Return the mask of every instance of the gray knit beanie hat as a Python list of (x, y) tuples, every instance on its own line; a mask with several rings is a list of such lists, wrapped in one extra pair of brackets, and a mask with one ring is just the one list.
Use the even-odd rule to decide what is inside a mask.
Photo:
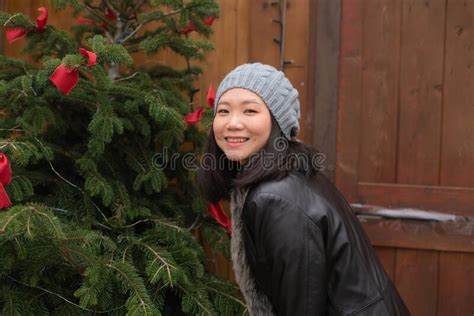
[(298, 133), (299, 129), (300, 107), (298, 91), (292, 85), (283, 72), (277, 70), (272, 66), (259, 63), (243, 64), (237, 67), (229, 73), (226, 76), (220, 84), (216, 93), (214, 108), (214, 115), (216, 114), (217, 106), (222, 95), (227, 91), (234, 88), (245, 88), (257, 94), (265, 103), (274, 117), (286, 138), (289, 140)]

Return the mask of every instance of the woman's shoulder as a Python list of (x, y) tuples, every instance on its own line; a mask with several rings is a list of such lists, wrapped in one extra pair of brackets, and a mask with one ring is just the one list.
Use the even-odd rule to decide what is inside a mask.
[(256, 198), (262, 195), (274, 195), (291, 201), (293, 196), (294, 191), (298, 191), (305, 187), (304, 179), (301, 179), (299, 175), (294, 172), (290, 172), (290, 173), (282, 178), (278, 179), (274, 179), (262, 181), (255, 185), (251, 186), (249, 193), (249, 198)]
[(303, 211), (309, 216), (321, 216), (340, 204), (347, 204), (336, 188), (326, 176), (320, 172), (311, 176), (307, 176), (297, 171), (293, 171), (283, 178), (278, 180), (271, 180), (260, 183), (250, 188), (246, 202), (252, 202), (263, 199), (278, 199), (286, 201), (290, 205)]

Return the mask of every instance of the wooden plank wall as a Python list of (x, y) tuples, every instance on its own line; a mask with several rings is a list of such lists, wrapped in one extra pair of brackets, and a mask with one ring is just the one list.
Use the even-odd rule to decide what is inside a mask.
[[(415, 207), (474, 217), (474, 0), (348, 0), (341, 2), (341, 29), (337, 141), (336, 183), (351, 202), (400, 207)], [(413, 315), (472, 315), (474, 311), (474, 248), (472, 242), (474, 235), (474, 222), (440, 223), (386, 220), (376, 224), (367, 222), (363, 224), (386, 270), (398, 289)]]
[(429, 1), (413, 0), (343, 1), (342, 11), (341, 44), (337, 145), (337, 161), (336, 182), (350, 200), (372, 204), (419, 207), (451, 212), (461, 215), (474, 215), (474, 128), (473, 120), (474, 79), (474, 36), (473, 32), (474, 4), (473, 0), (435, 0)]

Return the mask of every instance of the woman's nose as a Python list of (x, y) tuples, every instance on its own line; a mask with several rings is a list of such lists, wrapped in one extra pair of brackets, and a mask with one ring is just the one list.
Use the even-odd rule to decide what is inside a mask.
[(240, 115), (234, 114), (235, 115), (230, 115), (226, 127), (230, 129), (239, 129), (243, 127), (242, 119), (241, 119)]

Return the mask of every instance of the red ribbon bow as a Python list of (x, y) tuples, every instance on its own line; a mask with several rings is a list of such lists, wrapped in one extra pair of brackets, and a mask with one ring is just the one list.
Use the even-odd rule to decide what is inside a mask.
[(208, 209), (211, 214), (217, 222), (221, 224), (223, 227), (227, 229), (229, 236), (230, 237), (232, 233), (232, 228), (231, 221), (223, 210), (221, 202), (219, 201), (216, 205), (212, 203), (209, 204), (209, 208)]
[(214, 108), (215, 96), (215, 92), (212, 83), (211, 83), (208, 90), (207, 98), (207, 102), (209, 106), (209, 107)]
[(215, 19), (215, 17), (213, 16), (209, 16), (203, 20), (203, 23), (208, 26), (211, 26), (213, 23)]
[(41, 7), (37, 10), (41, 12), (40, 17), (39, 15), (36, 20), (37, 30), (40, 32), (44, 32), (48, 17), (48, 12), (47, 8), (43, 7)]
[(110, 20), (115, 21), (117, 20), (117, 17), (115, 13), (109, 8), (107, 8), (105, 12), (105, 16)]
[[(193, 31), (196, 31), (197, 29), (190, 19), (188, 23), (188, 25), (183, 29), (178, 31), (178, 33), (183, 34), (187, 34)], [(215, 17), (213, 16), (209, 16), (203, 20), (203, 24), (210, 26), (212, 25), (215, 19)]]
[[(78, 81), (79, 77), (79, 72), (78, 68), (68, 67), (62, 62), (55, 70), (49, 78), (53, 83), (63, 94), (68, 95), (76, 85)], [(91, 66), (96, 64), (97, 56), (95, 53), (88, 51), (84, 48), (80, 48), (80, 53), (88, 59), (87, 66)]]
[(187, 34), (191, 32), (196, 30), (196, 28), (191, 21), (190, 21), (188, 25), (189, 26), (185, 26), (187, 27), (183, 29), (178, 31), (178, 33), (183, 34)]
[(9, 184), (12, 180), (11, 175), (11, 167), (10, 162), (5, 154), (1, 153), (0, 154), (0, 209), (4, 208), (9, 207), (11, 206), (11, 202), (5, 190), (4, 186)]
[[(9, 43), (13, 43), (15, 41), (24, 37), (28, 32), (28, 30), (21, 27), (10, 27), (12, 28), (7, 28), (5, 31), (6, 36)], [(38, 32), (44, 32), (46, 25), (48, 17), (48, 12), (47, 8), (43, 7), (38, 8), (38, 10), (42, 13), (37, 17), (36, 22), (36, 28)]]
[(72, 67), (68, 67), (62, 62), (55, 70), (49, 78), (53, 83), (63, 94), (68, 95), (71, 91), (77, 84), (79, 78), (78, 69)]
[(100, 22), (100, 23), (94, 20), (88, 18), (80, 17), (78, 19), (77, 17), (76, 23), (79, 25), (87, 25), (98, 26), (104, 28), (108, 25), (107, 24), (106, 22)]
[(80, 52), (85, 58), (86, 56), (88, 60), (87, 65), (87, 66), (91, 66), (96, 64), (97, 58), (97, 57), (96, 53), (94, 53), (83, 48), (80, 48)]
[[(199, 122), (204, 114), (204, 108), (200, 107), (195, 111), (188, 114), (184, 116), (185, 123), (189, 126)], [(214, 106), (215, 96), (215, 92), (213, 87), (212, 84), (210, 84), (207, 95), (207, 102), (209, 106), (209, 107), (213, 108)]]
[(19, 39), (23, 38), (27, 33), (27, 32), (24, 28), (20, 27), (13, 27), (5, 30), (5, 32), (7, 40), (10, 44)]
[(96, 25), (97, 22), (91, 19), (82, 17), (80, 17), (76, 19), (76, 24), (83, 25)]
[(194, 124), (200, 121), (204, 113), (204, 109), (201, 107), (195, 111), (184, 116), (185, 123), (189, 126)]

